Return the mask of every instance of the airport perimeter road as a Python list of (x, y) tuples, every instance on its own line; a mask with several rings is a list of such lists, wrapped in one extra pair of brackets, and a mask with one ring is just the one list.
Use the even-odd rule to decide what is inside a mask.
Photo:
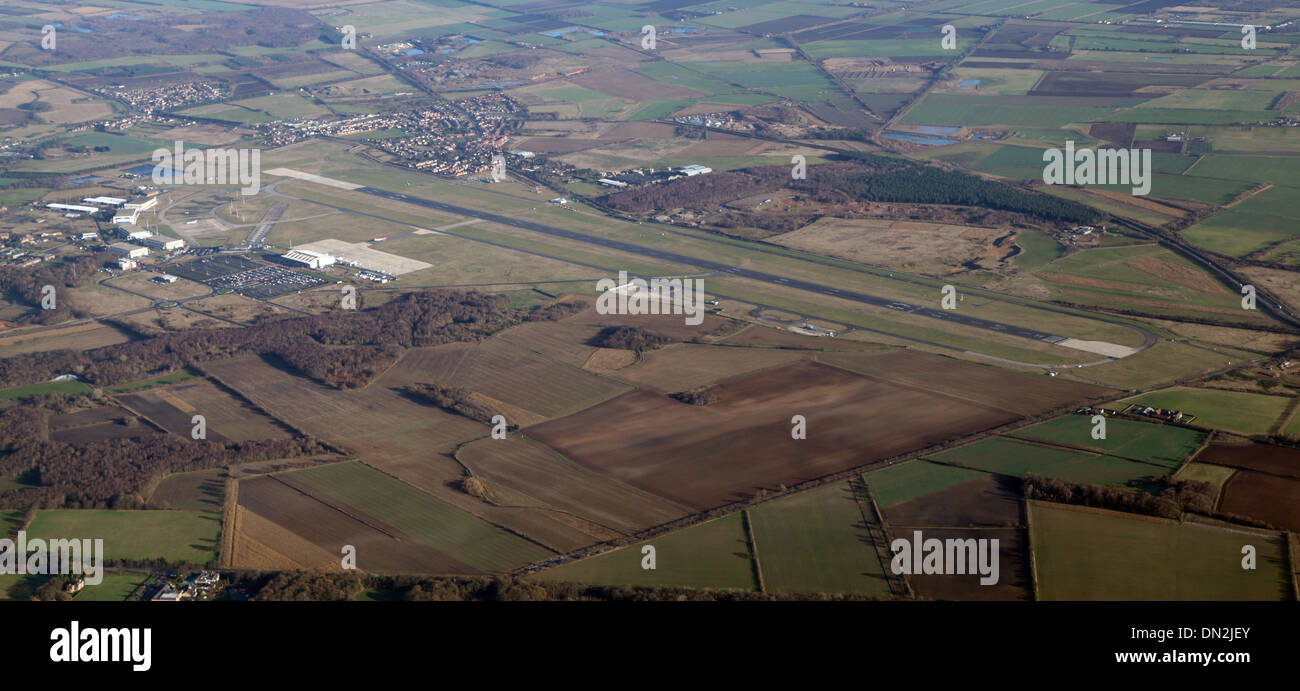
[(604, 247), (637, 255), (703, 268), (718, 273), (821, 294), (967, 326), (1053, 344), (1063, 341), (1069, 337), (965, 315), (952, 311), (926, 307), (815, 283), (737, 267), (696, 257), (674, 253), (482, 211), (411, 196), (371, 187), (359, 187), (354, 191), (468, 217), (478, 218), (499, 224)]

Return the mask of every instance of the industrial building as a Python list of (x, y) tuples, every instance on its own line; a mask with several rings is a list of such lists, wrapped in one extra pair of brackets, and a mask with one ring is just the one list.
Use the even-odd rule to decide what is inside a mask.
[(159, 198), (153, 197), (140, 202), (127, 203), (123, 206), (123, 210), (139, 212), (146, 211), (156, 206)]
[(291, 250), (282, 255), (282, 259), (289, 263), (298, 264), (313, 269), (321, 269), (332, 265), (336, 262), (334, 256), (303, 250)]
[(127, 199), (113, 197), (101, 196), (85, 198), (81, 201), (83, 201), (89, 204), (105, 205), (110, 206), (120, 206), (126, 203)]
[(148, 256), (149, 252), (148, 248), (124, 242), (119, 242), (108, 245), (107, 249), (117, 254), (125, 257), (131, 259)]
[(56, 210), (77, 212), (81, 213), (92, 214), (99, 212), (100, 209), (96, 207), (55, 203), (46, 204), (47, 208)]
[(165, 251), (171, 251), (184, 248), (186, 243), (180, 239), (169, 238), (164, 236), (151, 236), (143, 239), (141, 243), (150, 248)]

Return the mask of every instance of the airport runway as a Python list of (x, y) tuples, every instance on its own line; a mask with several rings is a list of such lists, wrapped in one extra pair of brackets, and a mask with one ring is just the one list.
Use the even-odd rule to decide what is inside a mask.
[[(633, 254), (706, 269), (718, 273), (821, 294), (972, 327), (1048, 343), (1057, 343), (1069, 337), (964, 315), (956, 311), (927, 307), (787, 277), (735, 267), (727, 264), (651, 248), (473, 209), (405, 195), (371, 187), (359, 187), (355, 191), (468, 217), (478, 218), (500, 224), (604, 247)], [(942, 296), (936, 293), (936, 302)]]

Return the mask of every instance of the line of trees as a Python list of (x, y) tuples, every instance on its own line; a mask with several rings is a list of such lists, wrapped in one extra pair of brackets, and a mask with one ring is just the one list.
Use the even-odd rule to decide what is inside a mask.
[(406, 387), (406, 392), (420, 401), (483, 423), (490, 423), (494, 413), (492, 409), (470, 398), (471, 392), (465, 388), (443, 386), (438, 384), (424, 383), (417, 383)]
[(1185, 510), (1210, 515), (1213, 511), (1215, 492), (1209, 483), (1194, 481), (1173, 481), (1166, 477), (1156, 479), (1158, 483), (1164, 483), (1164, 489), (1157, 495), (1130, 488), (1103, 486), (1070, 482), (1030, 473), (1023, 477), (1024, 494), (1026, 498), (1115, 510), (1173, 519), (1178, 519)]
[(865, 596), (820, 593), (782, 594), (741, 591), (631, 586), (595, 586), (563, 582), (538, 582), (501, 577), (436, 577), (361, 575), (356, 573), (325, 573), (317, 571), (239, 574), (233, 584), (255, 592), (253, 600), (306, 601), (351, 601), (364, 591), (374, 591), (387, 598), (409, 601), (779, 601), (783, 600), (860, 601), (878, 599)]

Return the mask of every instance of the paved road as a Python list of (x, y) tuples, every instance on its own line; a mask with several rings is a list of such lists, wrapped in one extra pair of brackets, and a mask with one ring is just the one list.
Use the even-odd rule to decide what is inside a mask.
[(246, 244), (256, 246), (263, 242), (277, 221), (288, 207), (288, 205), (282, 202), (276, 202), (270, 208), (246, 240)]
[(1057, 343), (1069, 337), (978, 318), (951, 311), (927, 307), (797, 279), (737, 267), (723, 263), (647, 247), (468, 208), (420, 198), (370, 187), (362, 187), (355, 191), (446, 212), (485, 220), (530, 231), (596, 245), (641, 256), (654, 258), (675, 263), (704, 268), (717, 273), (821, 294), (972, 327), (1049, 343)]

